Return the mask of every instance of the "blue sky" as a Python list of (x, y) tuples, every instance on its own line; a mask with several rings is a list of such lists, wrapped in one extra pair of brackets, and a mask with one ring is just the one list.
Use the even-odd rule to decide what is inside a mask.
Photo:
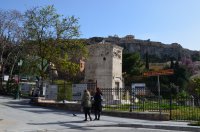
[(80, 29), (81, 33), (81, 38), (88, 38), (96, 36), (102, 37), (106, 37), (110, 35), (117, 35), (121, 37), (131, 34), (135, 36), (135, 38), (145, 40), (149, 39), (153, 41), (158, 41), (166, 44), (177, 43), (181, 44), (185, 48), (193, 50), (200, 50), (200, 0), (0, 0), (0, 9), (7, 10), (15, 9), (23, 12), (30, 8), (35, 6), (39, 6), (54, 5), (58, 13), (67, 16), (74, 16), (79, 18)]

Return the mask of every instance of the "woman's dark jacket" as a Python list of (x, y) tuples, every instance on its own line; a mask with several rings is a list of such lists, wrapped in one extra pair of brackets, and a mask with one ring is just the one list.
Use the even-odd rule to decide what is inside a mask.
[(94, 109), (100, 109), (101, 111), (102, 105), (102, 93), (97, 93), (99, 92), (95, 93), (94, 98)]

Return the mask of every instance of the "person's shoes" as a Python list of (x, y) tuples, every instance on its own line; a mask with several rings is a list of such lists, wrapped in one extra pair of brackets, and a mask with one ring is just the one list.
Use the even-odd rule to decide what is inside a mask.
[(86, 119), (82, 121), (87, 121), (87, 119)]
[(93, 119), (96, 120), (97, 120), (97, 118)]

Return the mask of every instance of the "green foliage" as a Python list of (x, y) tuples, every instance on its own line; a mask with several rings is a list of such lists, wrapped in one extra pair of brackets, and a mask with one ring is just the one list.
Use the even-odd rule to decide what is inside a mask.
[[(46, 78), (48, 73), (47, 68), (51, 62), (53, 63), (58, 71), (62, 71), (66, 72), (67, 71), (71, 73), (76, 74), (79, 69), (79, 63), (77, 60), (82, 58), (86, 56), (86, 48), (84, 42), (80, 40), (73, 41), (69, 40), (79, 36), (79, 30), (78, 19), (73, 16), (69, 17), (64, 17), (61, 15), (57, 14), (56, 10), (55, 10), (54, 6), (48, 6), (39, 8), (37, 7), (26, 11), (25, 16), (25, 20), (24, 27), (27, 35), (27, 39), (25, 47), (27, 50), (28, 57), (25, 57), (26, 65), (27, 63), (26, 67), (30, 72), (38, 74), (43, 78)], [(76, 54), (78, 56), (75, 56), (75, 52)]]
[(67, 100), (69, 101), (72, 100), (72, 83), (68, 82), (66, 82), (63, 80), (57, 80), (56, 83), (58, 86), (58, 92), (57, 99), (58, 101)]
[(122, 69), (123, 72), (126, 72), (126, 74), (135, 75), (141, 75), (141, 71), (142, 71), (143, 64), (141, 60), (140, 55), (137, 51), (136, 53), (131, 53), (123, 54), (123, 58)]
[(57, 67), (60, 71), (65, 72), (71, 75), (72, 76), (74, 76), (78, 74), (80, 70), (80, 59), (82, 59), (87, 58), (88, 54), (88, 52), (84, 41), (80, 40), (69, 40), (65, 41), (61, 41), (63, 51), (66, 51), (62, 53), (62, 57), (59, 57), (55, 63), (58, 64)]
[(195, 93), (199, 98), (200, 94), (200, 78), (194, 78), (193, 80), (192, 78), (192, 82), (194, 85), (194, 91)]
[(184, 91), (185, 91), (188, 85), (189, 79), (189, 73), (184, 66), (180, 65), (179, 64), (177, 60), (176, 63), (175, 63), (173, 68), (174, 70), (174, 74), (170, 76), (169, 75), (169, 79), (170, 83), (172, 83), (179, 87), (179, 92)]
[[(176, 97), (179, 92), (180, 96), (188, 96), (188, 93), (185, 93), (188, 86), (189, 79), (189, 75), (190, 75), (188, 71), (185, 66), (179, 65), (178, 61), (175, 62), (175, 64), (171, 58), (171, 63), (170, 67), (166, 67), (166, 69), (170, 69), (168, 68), (174, 69), (174, 73), (173, 75), (161, 76), (160, 77), (160, 84), (161, 96), (165, 98), (170, 98), (171, 94), (174, 99)], [(157, 88), (157, 77), (148, 77), (143, 81), (147, 84), (146, 85), (151, 91), (153, 93), (156, 95), (158, 94), (156, 89), (154, 88)], [(172, 84), (174, 85), (169, 85)]]
[(183, 90), (184, 91), (179, 92), (177, 96), (179, 98), (188, 98), (189, 96), (187, 92)]
[(133, 82), (133, 78), (137, 76), (140, 76), (144, 68), (144, 65), (141, 60), (140, 55), (137, 51), (136, 53), (129, 53), (123, 54), (122, 65), (122, 71), (124, 74), (125, 81), (125, 85), (129, 85)]

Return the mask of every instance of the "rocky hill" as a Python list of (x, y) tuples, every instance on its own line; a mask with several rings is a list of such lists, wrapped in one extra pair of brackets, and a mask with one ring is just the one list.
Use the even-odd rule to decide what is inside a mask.
[(192, 58), (194, 61), (199, 60), (200, 56), (200, 52), (199, 51), (195, 51), (183, 48), (180, 44), (176, 43), (168, 44), (164, 44), (160, 42), (150, 41), (151, 40), (146, 40), (134, 39), (136, 38), (132, 35), (128, 35), (120, 39), (118, 36), (110, 36), (106, 38), (100, 37), (96, 37), (90, 38), (87, 40), (88, 44), (92, 44), (108, 42), (118, 45), (124, 48), (124, 53), (126, 53), (139, 52), (141, 55), (143, 59), (145, 55), (147, 52), (149, 56), (165, 61), (170, 60), (170, 58), (179, 59), (184, 58), (182, 57)]

